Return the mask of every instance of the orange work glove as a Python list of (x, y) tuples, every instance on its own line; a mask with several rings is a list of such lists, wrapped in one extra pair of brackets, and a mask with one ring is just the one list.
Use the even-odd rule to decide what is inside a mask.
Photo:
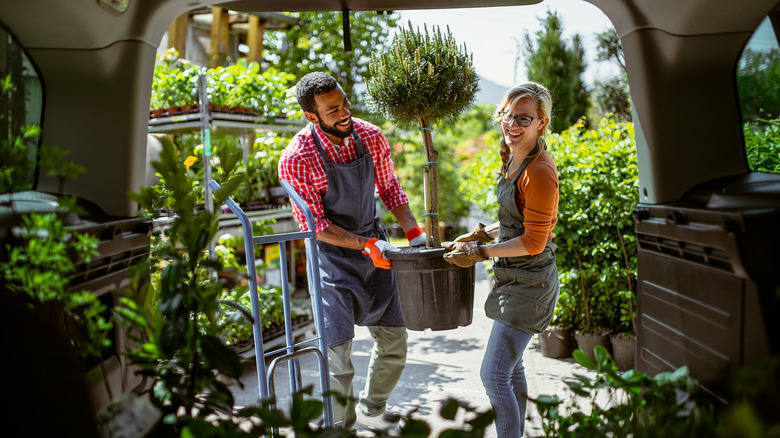
[(418, 225), (405, 233), (405, 236), (409, 242), (411, 247), (417, 247), (422, 246), (427, 244), (427, 235)]
[(391, 265), (391, 261), (386, 258), (387, 251), (397, 250), (398, 249), (386, 241), (375, 238), (370, 238), (366, 243), (362, 251), (365, 254), (371, 258), (375, 266), (384, 269), (390, 269)]

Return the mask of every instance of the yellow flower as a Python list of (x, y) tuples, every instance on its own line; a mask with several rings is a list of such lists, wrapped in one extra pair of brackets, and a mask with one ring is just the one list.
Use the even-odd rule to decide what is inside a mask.
[(188, 170), (197, 160), (197, 157), (193, 156), (188, 156), (186, 160), (185, 159), (184, 164)]

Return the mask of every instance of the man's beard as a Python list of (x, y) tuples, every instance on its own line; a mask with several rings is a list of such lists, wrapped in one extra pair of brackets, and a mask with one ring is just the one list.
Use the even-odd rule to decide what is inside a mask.
[(323, 122), (320, 122), (320, 128), (324, 132), (338, 138), (342, 139), (347, 137), (352, 133), (354, 126), (351, 122), (349, 127), (346, 131), (340, 128), (335, 125), (328, 125)]

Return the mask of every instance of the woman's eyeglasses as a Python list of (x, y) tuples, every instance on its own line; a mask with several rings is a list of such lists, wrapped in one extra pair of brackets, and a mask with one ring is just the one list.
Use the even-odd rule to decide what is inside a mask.
[(513, 120), (521, 127), (528, 127), (535, 119), (543, 117), (542, 116), (532, 117), (519, 115), (515, 115), (510, 112), (503, 111), (498, 113), (501, 120), (504, 124), (510, 125)]

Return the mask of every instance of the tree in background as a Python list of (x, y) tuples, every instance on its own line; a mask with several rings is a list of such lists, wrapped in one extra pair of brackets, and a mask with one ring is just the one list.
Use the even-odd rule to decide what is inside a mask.
[(525, 64), (529, 80), (541, 83), (551, 91), (555, 108), (551, 129), (555, 132), (560, 132), (571, 126), (581, 117), (586, 116), (589, 105), (589, 94), (582, 77), (586, 67), (581, 37), (576, 33), (569, 42), (565, 41), (562, 34), (563, 28), (562, 22), (557, 13), (548, 9), (546, 17), (538, 19), (544, 28), (534, 34), (534, 38), (526, 31), (524, 37)]
[(377, 122), (376, 116), (371, 116), (363, 103), (364, 78), (367, 74), (369, 61), (372, 53), (385, 50), (390, 44), (389, 36), (392, 29), (396, 28), (399, 17), (397, 13), (380, 14), (376, 12), (352, 12), (350, 16), (351, 52), (345, 52), (342, 31), (342, 12), (320, 11), (322, 12), (303, 12), (290, 14), (300, 19), (302, 24), (281, 32), (268, 32), (266, 42), (269, 51), (274, 59), (274, 65), (278, 70), (294, 74), (297, 78), (314, 71), (327, 71), (337, 79), (351, 101), (354, 115)]
[(738, 93), (744, 122), (755, 122), (761, 119), (768, 119), (780, 116), (780, 50), (775, 49), (768, 51), (757, 51), (748, 49), (743, 54), (738, 67), (737, 77)]
[(594, 102), (601, 117), (611, 112), (617, 121), (622, 122), (632, 120), (630, 99), (624, 55), (622, 45), (616, 30), (612, 28), (596, 35), (597, 40), (596, 53), (596, 60), (604, 62), (614, 62), (619, 70), (615, 76), (597, 84), (594, 93)]

